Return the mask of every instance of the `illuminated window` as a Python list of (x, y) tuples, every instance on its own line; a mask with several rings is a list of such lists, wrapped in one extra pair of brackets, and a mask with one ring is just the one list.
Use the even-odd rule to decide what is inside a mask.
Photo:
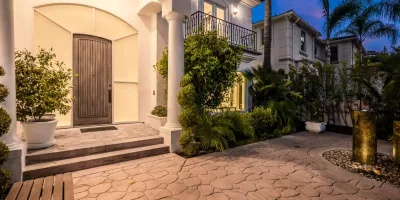
[(300, 37), (301, 45), (301, 51), (304, 51), (305, 53), (306, 49), (306, 33), (303, 31), (301, 31), (301, 39)]
[(229, 92), (229, 93), (226, 98), (227, 98), (221, 105), (220, 107), (223, 108), (228, 108), (228, 110), (244, 110), (245, 108), (245, 79), (239, 72), (239, 74), (241, 77), (241, 81), (234, 86)]

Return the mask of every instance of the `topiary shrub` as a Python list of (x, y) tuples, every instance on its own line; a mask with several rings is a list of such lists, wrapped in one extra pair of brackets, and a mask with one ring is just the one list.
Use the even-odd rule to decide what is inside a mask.
[(167, 108), (163, 106), (159, 105), (160, 106), (156, 106), (151, 112), (151, 114), (159, 117), (167, 117)]
[[(6, 195), (6, 193), (10, 187), (11, 176), (9, 171), (4, 169), (0, 167), (0, 199), (4, 199)], [(7, 133), (9, 130), (12, 120), (11, 118), (4, 108), (0, 108), (0, 137)], [(8, 159), (10, 152), (8, 147), (4, 143), (0, 141), (0, 166), (2, 166)], [(0, 84), (0, 102), (3, 102), (10, 92), (8, 90), (4, 85)], [(6, 74), (5, 73), (4, 69), (0, 66), (0, 76), (4, 76)]]

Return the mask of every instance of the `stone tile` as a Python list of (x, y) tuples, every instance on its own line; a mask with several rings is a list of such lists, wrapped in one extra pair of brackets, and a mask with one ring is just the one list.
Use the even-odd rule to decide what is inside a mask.
[(118, 171), (120, 172), (113, 173), (108, 176), (109, 179), (116, 180), (123, 180), (127, 178), (128, 178), (129, 175), (123, 171)]
[(232, 183), (228, 180), (224, 178), (219, 178), (217, 179), (213, 181), (212, 181), (210, 185), (214, 187), (215, 188), (221, 189), (224, 190), (228, 190), (233, 188), (233, 187)]
[(84, 185), (93, 186), (103, 183), (106, 179), (107, 181), (107, 177), (93, 177), (95, 178), (90, 178), (86, 180), (77, 182), (75, 185)]
[(154, 179), (154, 177), (147, 173), (142, 173), (144, 174), (139, 174), (134, 176), (133, 179), (135, 182), (139, 182), (143, 181), (152, 180)]
[(321, 193), (312, 187), (308, 186), (300, 186), (295, 189), (302, 194), (306, 195), (308, 197), (318, 197), (320, 194)]
[(235, 199), (239, 200), (241, 199), (245, 199), (247, 198), (245, 194), (238, 192), (234, 190), (224, 190), (223, 193), (228, 197), (231, 199)]
[(126, 192), (112, 192), (110, 193), (105, 193), (101, 194), (96, 198), (99, 200), (117, 200), (123, 198), (126, 194)]
[(334, 190), (343, 194), (355, 194), (357, 193), (359, 189), (355, 186), (347, 183), (334, 183), (332, 187)]
[(88, 191), (84, 191), (86, 192), (76, 193), (74, 195), (74, 199), (78, 200), (81, 199), (86, 198), (84, 197), (88, 196), (89, 192)]
[(285, 189), (281, 188), (263, 188), (265, 189), (260, 189), (256, 191), (258, 193), (264, 197), (264, 198), (268, 199), (275, 198), (280, 198), (281, 196), (281, 192)]
[(202, 182), (200, 183), (203, 184), (210, 184), (211, 182), (212, 181), (216, 179), (217, 177), (213, 174), (208, 174), (206, 175), (199, 175), (198, 178), (200, 178)]
[(219, 178), (220, 178), (224, 177), (228, 175), (228, 172), (225, 170), (217, 170), (213, 171), (213, 174), (217, 176)]
[(199, 190), (201, 195), (203, 196), (207, 196), (212, 194), (214, 190), (215, 189), (211, 186), (207, 185), (200, 185), (199, 187), (198, 185), (198, 190)]
[(201, 179), (200, 179), (196, 177), (191, 177), (193, 178), (184, 179), (183, 182), (184, 184), (190, 187), (193, 186), (197, 186), (201, 184)]
[(80, 193), (88, 190), (89, 188), (89, 186), (85, 186), (87, 185), (83, 186), (74, 187), (74, 193)]
[(94, 186), (89, 189), (89, 192), (92, 194), (96, 194), (103, 193), (109, 190), (110, 189), (112, 184), (110, 183), (105, 183), (101, 184)]
[(229, 200), (229, 196), (228, 198), (224, 193), (215, 193), (209, 196), (207, 196), (207, 200)]
[(146, 189), (146, 184), (143, 182), (135, 182), (135, 183), (131, 185), (128, 189), (128, 191), (131, 191), (129, 192), (133, 191), (144, 192)]
[(182, 183), (171, 183), (173, 184), (169, 184), (166, 189), (170, 191), (173, 195), (177, 195), (181, 193), (187, 189), (188, 187), (188, 186)]
[(149, 180), (144, 182), (146, 185), (146, 189), (148, 190), (157, 188), (160, 184), (158, 181), (153, 180)]
[(122, 199), (124, 200), (128, 200), (137, 199), (144, 196), (145, 194), (141, 192), (130, 192), (126, 194)]
[(289, 197), (293, 197), (299, 195), (299, 192), (295, 190), (288, 188), (289, 189), (285, 189), (281, 192), (281, 196), (283, 197), (287, 197), (285, 198)]
[(200, 192), (196, 189), (188, 189), (178, 195), (177, 195), (173, 197), (180, 200), (197, 200), (199, 198), (200, 194)]

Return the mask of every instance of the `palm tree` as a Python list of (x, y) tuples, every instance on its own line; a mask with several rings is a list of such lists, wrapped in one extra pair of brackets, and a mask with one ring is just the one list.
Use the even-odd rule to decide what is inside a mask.
[(271, 25), (271, 20), (272, 6), (271, 4), (272, 0), (260, 0), (263, 1), (265, 3), (264, 16), (264, 37), (262, 38), (264, 41), (264, 60), (263, 67), (265, 68), (269, 66), (271, 66), (271, 35), (272, 37), (271, 29), (272, 23)]
[(390, 20), (396, 22), (400, 21), (400, 0), (382, 0), (377, 4), (379, 7), (378, 12), (381, 16), (385, 17)]
[(332, 9), (331, 8), (331, 4), (330, 0), (321, 0), (322, 7), (323, 11), (323, 15), (325, 18), (324, 30), (326, 33), (326, 58), (327, 64), (330, 64), (330, 58), (331, 54), (330, 47), (330, 41), (332, 32), (341, 26), (343, 22), (344, 22), (354, 13), (359, 9), (359, 4), (361, 0), (345, 0), (341, 2), (338, 6)]
[(386, 23), (382, 22), (378, 15), (379, 12), (381, 12), (379, 5), (375, 4), (371, 5), (362, 7), (362, 9), (358, 9), (356, 13), (350, 18), (349, 26), (337, 31), (336, 36), (347, 35), (355, 35), (358, 39), (362, 46), (365, 39), (370, 38), (374, 39), (377, 38), (387, 37), (391, 41), (392, 45), (396, 44), (399, 35), (399, 31), (395, 25), (396, 24)]

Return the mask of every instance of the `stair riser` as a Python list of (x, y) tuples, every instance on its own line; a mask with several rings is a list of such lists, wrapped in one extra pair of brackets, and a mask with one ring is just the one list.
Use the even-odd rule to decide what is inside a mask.
[(112, 156), (101, 158), (89, 160), (82, 161), (80, 162), (45, 168), (29, 171), (25, 171), (23, 174), (23, 179), (28, 180), (46, 176), (59, 174), (68, 172), (72, 172), (90, 168), (127, 161), (146, 157), (169, 153), (169, 147), (162, 147), (160, 148), (156, 148), (142, 151)]
[(59, 152), (50, 152), (46, 154), (36, 155), (26, 155), (26, 165), (31, 165), (41, 163), (54, 161), (66, 159), (79, 157), (91, 155), (96, 154), (109, 152), (121, 150), (141, 147), (159, 144), (163, 144), (163, 137), (159, 138), (154, 138), (145, 140), (135, 141), (123, 143), (119, 143), (92, 147), (82, 148), (71, 150)]

